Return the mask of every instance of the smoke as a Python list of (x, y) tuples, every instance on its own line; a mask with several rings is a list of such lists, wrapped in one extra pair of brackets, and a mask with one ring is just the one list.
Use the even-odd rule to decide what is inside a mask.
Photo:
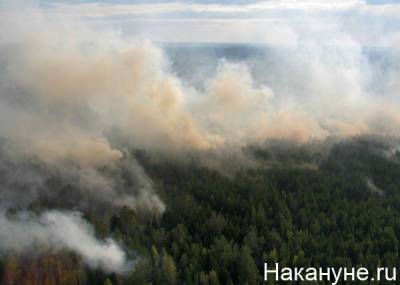
[[(138, 147), (166, 139), (168, 132), (177, 132), (176, 138), (169, 143), (170, 147), (178, 147), (186, 143), (193, 143), (200, 137), (195, 130), (182, 133), (180, 138), (176, 125), (190, 130), (192, 122), (180, 107), (175, 93), (178, 88), (173, 78), (163, 74), (159, 67), (163, 59), (160, 51), (146, 43), (124, 46), (120, 43), (115, 45), (119, 37), (107, 32), (94, 36), (93, 31), (82, 22), (71, 28), (60, 21), (53, 22), (31, 11), (28, 6), (20, 13), (11, 8), (6, 15), (1, 31), (2, 37), (0, 44), (1, 55), (0, 86), (0, 135), (2, 139), (2, 156), (4, 180), (2, 184), (2, 201), (10, 206), (26, 206), (38, 199), (63, 197), (80, 209), (87, 209), (89, 201), (115, 205), (127, 205), (133, 208), (144, 208), (161, 214), (166, 207), (155, 194), (152, 183), (142, 183), (149, 179), (133, 157), (121, 147), (119, 149), (112, 145), (106, 133), (117, 132), (123, 134), (125, 138), (133, 139)], [(135, 178), (129, 184), (114, 173), (128, 172)], [(49, 181), (57, 176), (58, 184), (49, 188)], [(24, 25), (25, 21), (32, 22), (30, 28)], [(15, 184), (20, 185), (20, 191), (15, 190)], [(6, 37), (6, 30), (14, 32)], [(18, 170), (18, 177), (10, 172)], [(160, 113), (156, 118), (150, 114)], [(70, 188), (66, 194), (66, 184)], [(36, 182), (31, 186), (32, 178)]]
[(93, 210), (97, 212), (104, 212), (104, 207), (108, 208), (125, 205), (134, 209), (141, 210), (160, 216), (165, 210), (165, 206), (155, 193), (154, 185), (137, 161), (126, 154), (122, 159), (111, 166), (100, 168), (85, 168), (67, 163), (54, 165), (50, 167), (46, 164), (37, 160), (11, 158), (4, 154), (0, 154), (0, 175), (1, 179), (0, 190), (0, 207), (5, 209), (14, 208), (27, 208), (36, 204), (52, 207), (74, 208), (84, 210)]
[[(214, 72), (201, 76), (201, 87), (189, 85), (184, 75), (178, 77), (162, 49), (150, 43), (125, 38), (117, 30), (75, 18), (73, 23), (64, 18), (56, 19), (28, 6), (18, 10), (12, 7), (3, 12), (0, 47), (1, 52), (0, 93), (0, 136), (4, 138), (3, 150), (12, 160), (37, 160), (70, 179), (71, 175), (81, 188), (97, 191), (93, 199), (109, 200), (113, 204), (129, 204), (133, 207), (141, 207), (137, 201), (145, 199), (144, 205), (162, 212), (164, 207), (155, 194), (152, 182), (133, 191), (138, 195), (116, 189), (120, 182), (105, 174), (100, 168), (114, 169), (119, 167), (127, 155), (126, 149), (143, 149), (154, 153), (178, 157), (194, 154), (204, 164), (218, 166), (227, 154), (245, 160), (244, 154), (237, 154), (245, 146), (262, 144), (268, 140), (283, 140), (301, 144), (332, 137), (345, 138), (367, 134), (387, 136), (398, 136), (400, 124), (396, 85), (398, 74), (393, 68), (387, 78), (374, 80), (382, 70), (375, 70), (360, 44), (337, 23), (327, 26), (313, 20), (299, 21), (287, 27), (297, 38), (294, 46), (271, 50), (272, 55), (262, 63), (220, 60)], [(132, 173), (140, 173), (142, 182), (149, 179), (135, 160), (130, 156)], [(317, 40), (328, 32), (330, 38), (321, 45)], [(195, 66), (201, 73), (204, 68)]]
[[(284, 28), (297, 36), (295, 47), (274, 52), (274, 61), (263, 67), (264, 83), (255, 79), (255, 67), (248, 63), (220, 60), (214, 73), (206, 75), (201, 88), (191, 86), (171, 69), (171, 63), (160, 48), (151, 43), (125, 39), (118, 31), (81, 20), (69, 21), (43, 15), (36, 8), (3, 8), (0, 30), (0, 166), (0, 207), (5, 210), (14, 207), (25, 209), (36, 202), (45, 202), (50, 207), (56, 207), (58, 202), (82, 210), (92, 207), (110, 207), (123, 205), (162, 214), (166, 207), (156, 193), (154, 185), (142, 167), (130, 153), (133, 148), (167, 156), (182, 157), (194, 155), (200, 163), (220, 169), (233, 157), (245, 163), (251, 163), (241, 150), (247, 146), (260, 145), (269, 140), (283, 140), (298, 144), (308, 143), (334, 137), (341, 139), (362, 135), (398, 136), (400, 128), (400, 112), (397, 99), (398, 73), (390, 73), (390, 82), (381, 82), (378, 95), (371, 87), (374, 72), (360, 45), (337, 27), (331, 27), (332, 46), (320, 46), (316, 39), (325, 30), (316, 23)], [(101, 242), (94, 238), (92, 230), (78, 215), (49, 211), (37, 217), (24, 213), (13, 219), (0, 215), (0, 234), (3, 251), (25, 251), (37, 244), (51, 250), (69, 249), (78, 253), (92, 266), (98, 266), (110, 270), (120, 270), (125, 262), (124, 252), (112, 241)], [(311, 29), (311, 35), (306, 37), (310, 24), (320, 28)]]
[(56, 253), (66, 249), (78, 253), (83, 259), (86, 264), (92, 267), (99, 267), (106, 271), (121, 272), (126, 270), (127, 263), (127, 259), (123, 250), (114, 240), (110, 239), (103, 241), (97, 239), (91, 226), (83, 220), (79, 212), (61, 212), (53, 210), (45, 212), (38, 216), (28, 212), (21, 212), (14, 216), (8, 216), (2, 212), (0, 215), (0, 238), (2, 241), (0, 245), (0, 252), (23, 254), (29, 253), (34, 255), (44, 250), (48, 252)]
[(371, 192), (376, 193), (381, 196), (382, 196), (384, 195), (384, 191), (376, 186), (374, 182), (369, 178), (366, 178), (366, 182), (368, 189), (370, 189)]
[[(63, 22), (39, 18), (28, 32), (14, 24), (17, 20), (13, 18), (8, 21), (8, 29), (15, 31), (12, 49), (8, 38), (2, 46), (5, 53), (1, 83), (3, 112), (0, 133), (11, 141), (15, 152), (37, 157), (49, 164), (69, 160), (82, 167), (97, 167), (112, 164), (123, 156), (121, 149), (117, 149), (112, 143), (111, 131), (120, 135), (128, 146), (165, 153), (181, 153), (222, 148), (227, 144), (242, 146), (258, 143), (270, 139), (282, 139), (302, 143), (331, 136), (346, 137), (365, 134), (397, 135), (399, 128), (398, 108), (385, 97), (370, 93), (371, 67), (358, 43), (331, 26), (332, 44), (342, 44), (331, 47), (318, 45), (312, 37), (298, 37), (303, 40), (292, 50), (278, 51), (276, 55), (280, 62), (275, 62), (263, 71), (278, 75), (282, 78), (290, 78), (290, 82), (260, 84), (254, 80), (251, 68), (244, 63), (231, 63), (225, 60), (220, 61), (215, 74), (211, 74), (201, 90), (189, 86), (171, 71), (168, 60), (161, 49), (149, 43), (130, 41), (111, 31), (101, 31), (83, 22), (76, 22), (73, 28), (66, 27)], [(313, 36), (321, 34), (324, 28), (312, 29)], [(304, 25), (294, 31), (301, 34)]]

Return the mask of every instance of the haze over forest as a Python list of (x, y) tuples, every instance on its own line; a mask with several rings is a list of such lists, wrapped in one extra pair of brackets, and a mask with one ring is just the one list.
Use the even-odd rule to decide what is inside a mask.
[(224, 1), (52, 1), (0, 1), (0, 284), (258, 284), (262, 282), (263, 263), (277, 261), (286, 266), (348, 266), (363, 265), (371, 269), (383, 264), (398, 265), (400, 226), (396, 221), (400, 213), (400, 5), (394, 1), (343, 0), (331, 1), (314, 0)]

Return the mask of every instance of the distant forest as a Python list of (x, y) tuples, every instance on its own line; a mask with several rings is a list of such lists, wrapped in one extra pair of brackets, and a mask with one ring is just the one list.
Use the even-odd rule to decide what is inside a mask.
[[(157, 192), (168, 207), (162, 217), (157, 213), (146, 213), (123, 207), (112, 209), (98, 209), (85, 212), (85, 218), (95, 225), (96, 233), (99, 238), (112, 237), (124, 245), (134, 263), (130, 272), (123, 274), (110, 274), (86, 267), (79, 257), (69, 252), (26, 257), (20, 256), (3, 256), (0, 266), (2, 284), (124, 284), (153, 285), (184, 284), (192, 285), (259, 284), (263, 282), (263, 262), (279, 262), (281, 266), (347, 267), (360, 265), (373, 270), (378, 266), (395, 266), (400, 264), (399, 250), (400, 228), (400, 155), (379, 140), (360, 138), (341, 142), (334, 142), (327, 148), (320, 151), (309, 151), (313, 147), (282, 146), (248, 149), (258, 161), (257, 166), (249, 168), (240, 168), (233, 173), (226, 173), (201, 166), (195, 162), (178, 162), (166, 160), (152, 160), (150, 155), (142, 151), (133, 152), (148, 174), (156, 183)], [(41, 204), (32, 205), (32, 211), (41, 211)], [(263, 284), (276, 284), (270, 280)]]

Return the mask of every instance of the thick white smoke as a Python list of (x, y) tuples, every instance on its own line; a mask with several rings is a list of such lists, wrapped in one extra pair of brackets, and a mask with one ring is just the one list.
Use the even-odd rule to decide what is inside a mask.
[(0, 215), (0, 252), (11, 252), (19, 254), (24, 254), (28, 252), (34, 254), (43, 250), (53, 252), (58, 252), (65, 249), (73, 251), (79, 254), (83, 259), (86, 264), (92, 267), (99, 267), (108, 272), (123, 272), (128, 264), (126, 255), (122, 249), (114, 240), (110, 239), (103, 241), (97, 239), (94, 235), (93, 229), (87, 222), (83, 220), (79, 212), (61, 212), (53, 210), (45, 212), (38, 216), (28, 212), (22, 212), (14, 216), (8, 216), (2, 212)]

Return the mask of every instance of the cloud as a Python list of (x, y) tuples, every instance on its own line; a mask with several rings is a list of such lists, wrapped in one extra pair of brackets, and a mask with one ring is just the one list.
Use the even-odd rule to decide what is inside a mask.
[(272, 0), (263, 2), (263, 1), (238, 5), (234, 3), (229, 4), (225, 3), (200, 3), (192, 2), (188, 3), (182, 2), (151, 3), (147, 4), (138, 3), (134, 4), (106, 3), (81, 3), (77, 4), (57, 3), (50, 4), (47, 8), (49, 12), (65, 14), (69, 16), (102, 17), (108, 17), (116, 15), (143, 15), (148, 14), (152, 15), (174, 13), (186, 13), (190, 12), (197, 13), (208, 13), (211, 17), (213, 13), (218, 15), (222, 13), (230, 14), (234, 16), (240, 13), (245, 13), (249, 14), (254, 13), (271, 12), (278, 13), (291, 10), (298, 11), (316, 12), (331, 11), (340, 12), (344, 10), (352, 8), (358, 5), (367, 5), (359, 0), (341, 1), (296, 1), (290, 0), (282, 1)]
[[(321, 0), (307, 1), (283, 0), (272, 0), (268, 1), (223, 2), (213, 1), (188, 2), (182, 1), (158, 1), (154, 3), (145, 2), (111, 1), (78, 1), (74, 2), (56, 1), (49, 1), (39, 6), (34, 7), (25, 5), (23, 9), (30, 9), (30, 13), (25, 14), (26, 21), (32, 21), (44, 16), (57, 22), (61, 19), (72, 24), (81, 19), (87, 19), (93, 23), (101, 24), (105, 27), (114, 27), (127, 37), (134, 37), (156, 41), (185, 42), (193, 41), (200, 42), (259, 42), (272, 44), (291, 45), (296, 44), (297, 25), (307, 25), (310, 30), (314, 24), (328, 28), (338, 26), (345, 32), (365, 46), (390, 46), (395, 45), (400, 24), (400, 4), (394, 1), (377, 2), (379, 1), (347, 0), (325, 1)], [(10, 13), (7, 5), (0, 9), (0, 15), (3, 21)]]

